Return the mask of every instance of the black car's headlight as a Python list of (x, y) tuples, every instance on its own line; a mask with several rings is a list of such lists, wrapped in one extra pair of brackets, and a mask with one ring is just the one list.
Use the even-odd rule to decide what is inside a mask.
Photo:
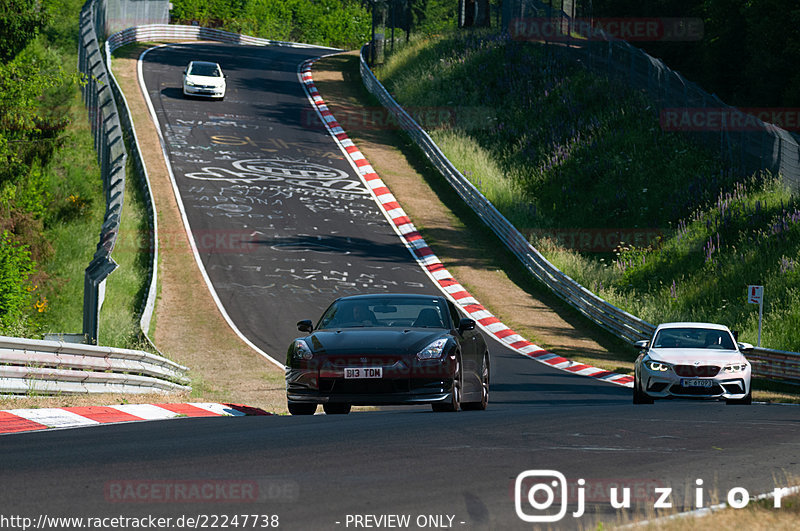
[(745, 371), (749, 365), (746, 363), (739, 363), (737, 364), (731, 364), (727, 365), (722, 369), (726, 373), (735, 373)]
[(648, 368), (652, 371), (659, 372), (666, 372), (671, 369), (671, 365), (662, 362), (651, 360), (644, 362)]
[(447, 340), (445, 337), (434, 341), (429, 344), (416, 355), (419, 360), (434, 359), (439, 359), (443, 356), (445, 347)]
[(302, 339), (296, 339), (294, 342), (294, 357), (297, 359), (309, 360), (313, 358), (313, 353), (306, 342)]

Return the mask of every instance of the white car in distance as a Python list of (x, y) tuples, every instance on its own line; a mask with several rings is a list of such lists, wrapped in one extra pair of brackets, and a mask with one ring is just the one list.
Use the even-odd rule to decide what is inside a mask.
[(690, 322), (661, 323), (650, 340), (642, 340), (634, 343), (641, 351), (634, 365), (633, 404), (652, 404), (654, 399), (671, 398), (724, 399), (729, 404), (750, 404), (752, 400), (751, 387), (751, 366), (742, 352), (753, 350), (753, 345), (746, 343), (737, 343), (732, 332), (725, 325)]
[(224, 99), (226, 91), (226, 76), (218, 63), (203, 61), (191, 61), (183, 72), (183, 94), (188, 97), (195, 96)]

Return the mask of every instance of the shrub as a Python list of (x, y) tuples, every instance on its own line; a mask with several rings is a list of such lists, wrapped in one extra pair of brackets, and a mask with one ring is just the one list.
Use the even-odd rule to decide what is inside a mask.
[(35, 270), (35, 265), (31, 259), (27, 246), (15, 242), (8, 231), (3, 231), (0, 235), (0, 331), (4, 332), (13, 328), (22, 317), (30, 305), (32, 288), (27, 280)]

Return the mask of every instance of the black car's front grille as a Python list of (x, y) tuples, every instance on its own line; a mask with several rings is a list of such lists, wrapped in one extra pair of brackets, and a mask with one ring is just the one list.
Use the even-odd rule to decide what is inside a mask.
[(410, 379), (363, 379), (355, 380), (339, 378), (319, 378), (319, 392), (335, 394), (372, 394), (401, 393), (410, 391)]
[(683, 377), (715, 377), (719, 372), (721, 367), (712, 365), (708, 366), (704, 365), (699, 366), (685, 365), (676, 365), (674, 369), (677, 375)]
[(383, 355), (379, 356), (364, 354), (366, 355), (351, 354), (342, 356), (330, 355), (328, 356), (323, 366), (326, 369), (339, 369), (349, 367), (389, 367), (394, 365), (403, 360), (402, 356), (394, 355)]
[(672, 385), (670, 389), (671, 393), (676, 395), (697, 396), (712, 396), (721, 394), (723, 390), (720, 386), (715, 384), (710, 387), (683, 387), (679, 385)]

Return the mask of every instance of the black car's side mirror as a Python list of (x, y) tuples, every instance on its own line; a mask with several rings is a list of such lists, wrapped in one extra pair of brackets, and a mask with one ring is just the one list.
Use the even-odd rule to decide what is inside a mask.
[(458, 328), (459, 332), (469, 331), (470, 330), (474, 330), (476, 326), (476, 322), (472, 319), (466, 318), (462, 318), (459, 323)]
[(297, 323), (297, 327), (299, 331), (305, 332), (309, 332), (310, 333), (313, 329), (313, 324), (311, 320), (302, 320)]

